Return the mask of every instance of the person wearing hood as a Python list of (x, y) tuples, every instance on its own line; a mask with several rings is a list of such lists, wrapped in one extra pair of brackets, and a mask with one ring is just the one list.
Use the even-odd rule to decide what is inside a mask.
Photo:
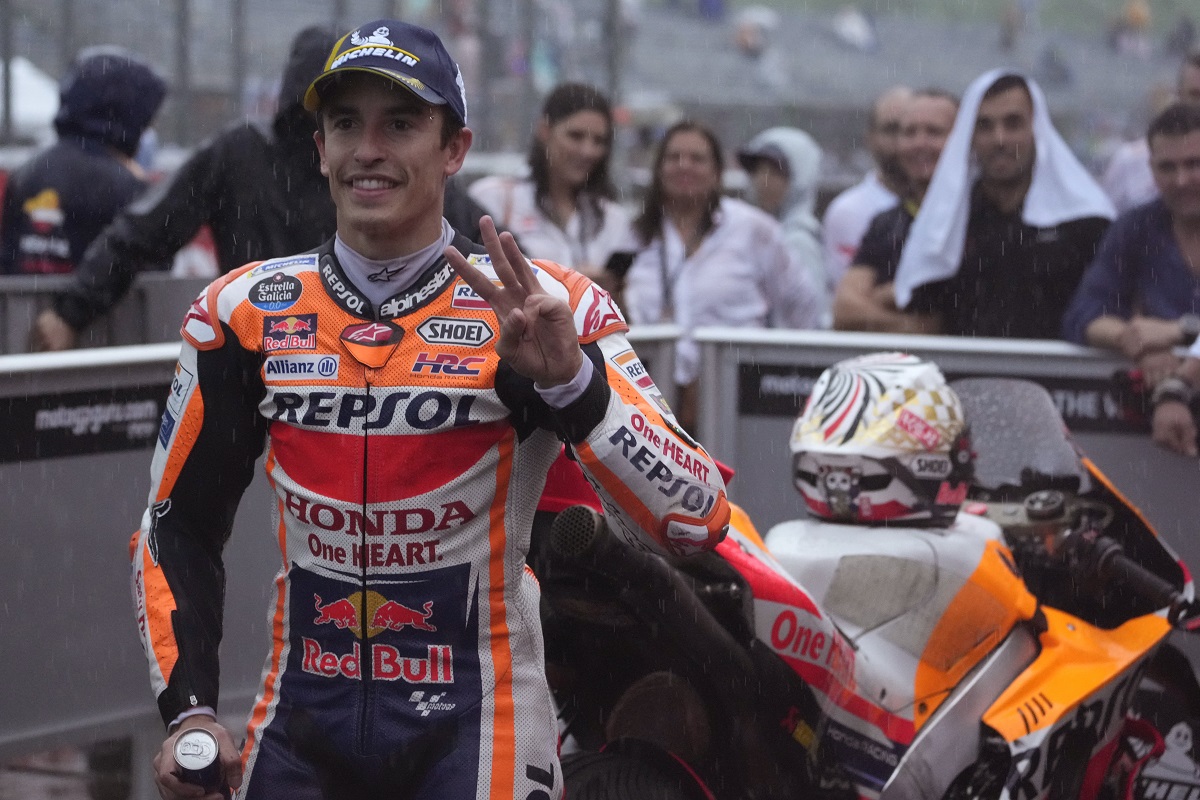
[(0, 274), (58, 274), (74, 272), (87, 247), (120, 210), (145, 189), (142, 171), (134, 159), (142, 136), (159, 109), (166, 95), (166, 83), (145, 63), (128, 50), (104, 45), (80, 51), (60, 84), (60, 106), (54, 123), (58, 136), (57, 143), (38, 153), (12, 173), (7, 186), (0, 223)]
[[(87, 251), (70, 287), (35, 322), (34, 341), (38, 349), (59, 350), (73, 347), (79, 333), (106, 312), (125, 294), (138, 272), (163, 266), (207, 224), (212, 231), (219, 271), (226, 273), (249, 262), (314, 248), (332, 237), (337, 221), (327, 179), (321, 175), (314, 137), (317, 127), (312, 114), (303, 108), (303, 96), (313, 78), (322, 72), (337, 36), (321, 26), (304, 28), (294, 37), (278, 94), (277, 111), (270, 125), (242, 119), (200, 146), (177, 171), (119, 214)], [(446, 216), (455, 228), (474, 241), (479, 241), (479, 219), (485, 212), (453, 183), (446, 197)]]
[(774, 127), (760, 133), (738, 151), (739, 163), (750, 178), (750, 200), (757, 206), (780, 221), (785, 244), (795, 260), (808, 274), (822, 322), (821, 327), (828, 327), (833, 284), (824, 266), (820, 238), (820, 224), (814, 213), (821, 167), (822, 151), (813, 138), (803, 130), (787, 127)]
[(953, 127), (903, 249), (895, 280), (896, 307), (932, 316), (939, 333), (964, 336), (1042, 339), (1059, 339), (1063, 315), (1115, 212), (1111, 202), (1052, 125), (1044, 96), (1034, 80), (1009, 70), (993, 70), (977, 78), (967, 89)]

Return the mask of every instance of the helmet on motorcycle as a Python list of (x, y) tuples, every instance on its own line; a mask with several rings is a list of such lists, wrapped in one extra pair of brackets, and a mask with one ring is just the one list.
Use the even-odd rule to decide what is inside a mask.
[(972, 474), (974, 456), (960, 401), (935, 364), (901, 353), (880, 353), (842, 361), (826, 370), (819, 378), (791, 435), (794, 481), (812, 514), (832, 521), (865, 524), (908, 522), (949, 526), (964, 499)]

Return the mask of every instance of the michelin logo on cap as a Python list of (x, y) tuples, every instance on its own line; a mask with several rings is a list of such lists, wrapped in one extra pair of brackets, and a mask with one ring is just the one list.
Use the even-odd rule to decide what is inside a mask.
[(330, 54), (323, 72), (309, 85), (303, 100), (304, 108), (313, 112), (321, 105), (320, 88), (332, 74), (341, 70), (375, 72), (409, 88), (423, 100), (434, 105), (445, 105), (450, 113), (465, 125), (467, 120), (465, 87), (461, 72), (436, 34), (428, 29), (394, 20), (379, 20), (361, 26), (340, 39)]

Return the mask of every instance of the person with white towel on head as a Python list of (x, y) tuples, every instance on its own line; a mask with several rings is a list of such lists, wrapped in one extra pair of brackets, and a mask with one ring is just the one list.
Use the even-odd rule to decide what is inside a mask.
[(940, 332), (955, 335), (1042, 339), (1059, 339), (1062, 316), (1115, 211), (1111, 202), (1052, 125), (1044, 96), (1034, 80), (1009, 70), (992, 70), (977, 78), (965, 92), (956, 120), (903, 251), (894, 282), (898, 307), (936, 316)]

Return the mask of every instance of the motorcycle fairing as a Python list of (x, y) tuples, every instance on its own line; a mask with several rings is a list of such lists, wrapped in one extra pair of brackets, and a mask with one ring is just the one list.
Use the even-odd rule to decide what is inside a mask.
[(1170, 625), (1162, 616), (1140, 616), (1114, 629), (1099, 629), (1054, 608), (1043, 607), (1047, 627), (1040, 637), (1042, 652), (983, 715), (983, 723), (1008, 743), (1012, 759), (1002, 800), (1033, 800), (1059, 794), (1063, 786), (1078, 787), (1073, 796), (1079, 796), (1079, 790), (1097, 783), (1090, 770), (1102, 771), (1106, 765), (1094, 763), (1096, 755), (1118, 734), (1149, 659), (1170, 631)]
[(1017, 621), (1033, 617), (1037, 603), (1015, 572), (998, 527), (988, 521), (962, 514), (946, 529), (896, 528), (868, 528), (802, 520), (784, 523), (773, 528), (766, 539), (772, 553), (793, 578), (806, 588), (856, 649), (854, 689), (859, 696), (910, 723), (913, 731), (919, 729), (962, 677), (1005, 638)]
[(924, 725), (880, 795), (880, 800), (912, 800), (916, 798), (942, 798), (956, 777), (979, 758), (983, 729), (979, 721), (998, 695), (1034, 661), (1040, 649), (1033, 625), (1017, 625), (999, 647), (995, 648), (959, 685)]

